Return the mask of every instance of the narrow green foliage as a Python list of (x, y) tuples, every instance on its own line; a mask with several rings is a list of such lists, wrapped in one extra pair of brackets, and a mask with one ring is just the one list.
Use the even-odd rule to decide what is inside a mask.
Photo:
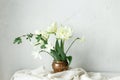
[(64, 45), (61, 39), (60, 42), (57, 38), (56, 42), (55, 47), (56, 54), (58, 54), (63, 62), (64, 61), (66, 60), (66, 54), (64, 52)]
[(60, 42), (60, 54), (62, 58), (62, 60), (64, 60), (65, 62), (66, 58), (66, 54), (64, 52), (64, 43), (61, 39)]
[(61, 39), (60, 41), (60, 45), (63, 52), (64, 52), (64, 43)]
[(53, 60), (59, 61), (57, 60), (61, 60), (61, 58), (57, 53), (55, 50), (51, 50), (51, 51), (50, 55), (55, 59)]
[(57, 41), (56, 39), (55, 49), (58, 54), (59, 51), (59, 47), (60, 49), (59, 44), (58, 39)]
[(72, 60), (72, 56), (68, 56), (66, 57), (69, 65), (70, 65)]

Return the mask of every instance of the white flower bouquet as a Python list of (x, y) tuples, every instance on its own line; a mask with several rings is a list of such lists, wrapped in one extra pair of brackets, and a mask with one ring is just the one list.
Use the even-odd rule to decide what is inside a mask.
[[(39, 48), (39, 53), (44, 52), (45, 52), (52, 56), (55, 61), (67, 61), (69, 65), (70, 65), (70, 64), (72, 60), (72, 56), (68, 56), (67, 54), (70, 48), (76, 40), (80, 39), (81, 41), (81, 38), (75, 38), (66, 51), (65, 51), (64, 47), (65, 41), (66, 41), (72, 37), (72, 32), (71, 28), (67, 27), (62, 25), (58, 26), (57, 23), (52, 23), (49, 28), (45, 31), (36, 31), (34, 34), (32, 33), (20, 36), (16, 38), (15, 37), (14, 43), (20, 44), (21, 42), (22, 44), (22, 39), (24, 36), (27, 40), (32, 41), (30, 40), (35, 39), (36, 43), (35, 41), (35, 46), (39, 46), (40, 50)], [(49, 43), (49, 39), (51, 35), (54, 35), (55, 37), (55, 44), (54, 46), (50, 46)]]

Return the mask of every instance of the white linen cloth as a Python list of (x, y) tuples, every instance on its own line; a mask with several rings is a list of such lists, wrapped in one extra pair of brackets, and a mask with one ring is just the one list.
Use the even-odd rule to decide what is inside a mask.
[(22, 70), (17, 72), (12, 76), (11, 80), (120, 80), (120, 76), (116, 77), (108, 77), (104, 76), (99, 73), (95, 73), (91, 72), (87, 73), (84, 69), (80, 68), (70, 69), (66, 71), (55, 73), (53, 73), (47, 70), (43, 67), (40, 67), (40, 68), (32, 70)]

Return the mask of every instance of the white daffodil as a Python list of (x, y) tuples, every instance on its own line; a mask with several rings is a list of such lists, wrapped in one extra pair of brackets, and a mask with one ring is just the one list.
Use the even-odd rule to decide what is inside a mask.
[(57, 29), (57, 24), (58, 23), (54, 22), (48, 27), (47, 32), (50, 33), (56, 33)]
[(72, 35), (72, 31), (71, 28), (64, 26), (66, 27), (62, 26), (61, 27), (57, 29), (56, 36), (58, 39), (68, 40)]
[(35, 59), (37, 58), (42, 59), (41, 55), (40, 55), (39, 51), (33, 51), (32, 55), (33, 55)]

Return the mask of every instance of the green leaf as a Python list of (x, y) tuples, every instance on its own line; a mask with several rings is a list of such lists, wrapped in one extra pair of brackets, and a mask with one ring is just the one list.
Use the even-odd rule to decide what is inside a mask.
[(59, 51), (59, 44), (58, 40), (56, 40), (55, 49), (58, 54)]
[(59, 40), (56, 40), (55, 49), (55, 50), (57, 53), (55, 54), (58, 54), (61, 59), (61, 60), (65, 61), (66, 59), (66, 54), (64, 53), (64, 49), (63, 45), (64, 47), (62, 40), (59, 42)]
[(69, 65), (70, 65), (72, 60), (72, 56), (68, 56), (66, 57)]
[(40, 46), (42, 48), (40, 49), (45, 49), (46, 47), (44, 44)]
[(41, 40), (41, 35), (42, 34), (36, 36), (37, 43), (38, 42)]
[(13, 43), (15, 44), (15, 43), (19, 44), (23, 42), (22, 41), (21, 37), (17, 37), (17, 39), (16, 37)]
[(66, 58), (66, 54), (64, 52), (64, 43), (61, 39), (60, 41), (60, 46), (59, 51), (62, 58), (62, 60), (64, 60), (65, 62)]
[(61, 39), (60, 43), (61, 45), (60, 46), (62, 51), (64, 52), (64, 43)]
[(61, 60), (61, 57), (57, 54), (55, 50), (51, 50), (50, 56), (51, 55), (54, 59), (55, 60)]
[(44, 43), (45, 45), (46, 43), (47, 45), (48, 41), (43, 39), (41, 34), (39, 35), (38, 36), (37, 34), (36, 39), (38, 43), (41, 39)]
[(27, 40), (31, 41), (31, 39), (33, 36), (33, 35), (32, 33), (25, 35), (27, 36), (26, 39), (29, 39)]
[(41, 40), (43, 40), (44, 44), (47, 44), (48, 43), (46, 39), (45, 41), (42, 37)]
[(66, 59), (66, 54), (64, 53), (59, 54), (61, 55), (63, 61), (67, 60)]

